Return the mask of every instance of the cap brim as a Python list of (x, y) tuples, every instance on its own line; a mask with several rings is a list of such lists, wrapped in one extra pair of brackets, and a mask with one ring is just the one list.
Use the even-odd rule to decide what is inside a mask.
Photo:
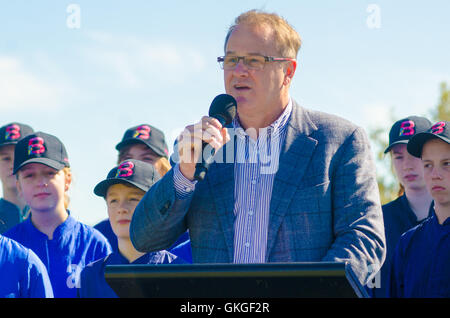
[(6, 141), (8, 142), (0, 143), (0, 147), (8, 145), (15, 145), (19, 142), (17, 141)]
[(127, 139), (122, 141), (118, 144), (115, 146), (116, 150), (120, 151), (123, 147), (134, 144), (143, 144), (150, 148), (153, 151), (159, 156), (168, 158), (168, 155), (164, 154), (162, 154), (160, 150), (157, 149), (143, 140), (139, 139), (135, 138), (137, 139)]
[(147, 146), (149, 145), (142, 140), (140, 139), (126, 139), (124, 140), (123, 140), (119, 143), (116, 145), (115, 149), (119, 151), (124, 147), (133, 144), (138, 144), (140, 143), (145, 145)]
[(393, 147), (399, 144), (408, 144), (409, 140), (401, 140), (394, 142), (388, 146), (384, 152), (385, 154), (389, 152)]
[(107, 179), (102, 181), (95, 186), (94, 190), (94, 194), (101, 197), (106, 197), (106, 194), (109, 187), (115, 184), (123, 184), (132, 185), (145, 192), (147, 192), (150, 188), (132, 181), (121, 178), (110, 178), (112, 179)]
[(416, 157), (421, 158), (423, 146), (428, 140), (437, 138), (442, 140), (445, 142), (450, 144), (450, 139), (447, 138), (439, 135), (427, 132), (423, 132), (425, 133), (420, 133), (416, 135), (412, 138), (408, 144), (407, 149), (410, 154)]
[(13, 174), (17, 174), (18, 171), (26, 165), (28, 164), (35, 163), (43, 164), (54, 169), (59, 171), (66, 167), (68, 167), (68, 165), (63, 164), (54, 160), (46, 158), (33, 158), (24, 162), (18, 167), (14, 169)]

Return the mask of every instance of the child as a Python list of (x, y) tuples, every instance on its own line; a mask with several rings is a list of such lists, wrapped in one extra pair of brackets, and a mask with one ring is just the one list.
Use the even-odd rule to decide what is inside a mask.
[[(136, 159), (153, 165), (161, 177), (171, 168), (168, 158), (168, 149), (163, 132), (156, 128), (147, 124), (142, 124), (128, 129), (124, 134), (121, 142), (116, 145), (116, 150), (119, 151), (117, 164), (129, 159)], [(192, 262), (190, 240), (188, 232), (185, 232), (172, 246), (169, 250), (170, 251), (188, 262)], [(117, 240), (111, 228), (110, 221), (107, 219), (94, 226), (97, 229), (108, 239), (114, 251), (117, 251)]]
[(425, 181), (427, 188), (434, 200), (434, 212), (432, 216), (419, 225), (405, 233), (401, 238), (397, 246), (393, 261), (390, 297), (450, 297), (450, 122), (443, 121), (435, 124), (426, 132), (418, 134), (409, 141), (407, 149), (410, 154), (421, 159), (423, 164)]
[(15, 122), (6, 125), (0, 128), (0, 179), (2, 184), (3, 196), (0, 200), (0, 234), (4, 233), (9, 229), (22, 221), (25, 216), (26, 210), (26, 206), (22, 199), (19, 197), (16, 185), (16, 179), (13, 174), (14, 150), (17, 143), (26, 136), (33, 132), (33, 130), (30, 126)]
[(105, 281), (104, 274), (105, 265), (134, 264), (153, 264), (184, 263), (184, 261), (167, 251), (161, 251), (144, 254), (135, 249), (130, 240), (129, 227), (136, 206), (147, 191), (160, 177), (158, 173), (152, 165), (138, 160), (128, 160), (123, 162), (108, 173), (107, 178), (98, 184), (94, 189), (95, 194), (105, 199), (107, 206), (110, 223), (118, 241), (118, 252), (114, 252), (106, 257), (91, 264), (84, 268), (81, 274), (81, 287), (79, 291), (79, 296), (93, 298), (102, 297), (118, 297)]
[(430, 215), (432, 210), (432, 198), (427, 189), (424, 180), (422, 163), (420, 159), (410, 155), (407, 151), (406, 147), (409, 140), (418, 133), (425, 132), (432, 124), (429, 120), (423, 117), (412, 116), (395, 121), (389, 133), (389, 144), (384, 153), (390, 153), (394, 173), (400, 184), (401, 191), (398, 198), (382, 206), (386, 239), (386, 244), (387, 252), (385, 261), (379, 273), (375, 279), (375, 283), (369, 291), (372, 297), (386, 297), (389, 287), (389, 280), (391, 263), (395, 248), (402, 234), (420, 223)]
[(0, 298), (53, 298), (53, 292), (46, 268), (34, 252), (18, 243), (0, 234)]
[(13, 172), (17, 177), (17, 186), (26, 203), (29, 207), (31, 215), (28, 219), (9, 230), (5, 235), (15, 240), (36, 253), (47, 268), (55, 297), (76, 297), (76, 288), (79, 284), (79, 274), (84, 266), (109, 254), (111, 249), (105, 237), (98, 231), (77, 221), (71, 216), (67, 206), (66, 195), (71, 182), (71, 173), (67, 153), (64, 146), (59, 139), (54, 136), (41, 132), (37, 132), (24, 138), (16, 145)]

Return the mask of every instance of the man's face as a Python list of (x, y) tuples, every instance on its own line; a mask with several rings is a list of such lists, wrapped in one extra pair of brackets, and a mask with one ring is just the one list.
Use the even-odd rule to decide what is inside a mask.
[[(270, 116), (274, 112), (274, 108), (281, 103), (284, 103), (285, 96), (282, 90), (285, 77), (285, 63), (276, 62), (266, 63), (262, 70), (255, 70), (249, 69), (241, 59), (234, 69), (230, 70), (224, 70), (224, 78), (226, 93), (231, 95), (236, 99), (239, 115), (249, 117), (259, 116), (268, 114)], [(238, 25), (231, 34), (228, 41), (226, 49), (226, 55), (242, 56), (253, 55), (258, 55), (280, 57), (275, 45), (272, 33), (269, 29), (264, 27), (252, 28), (246, 25)], [(279, 108), (275, 112), (279, 112)]]
[(16, 189), (16, 179), (14, 175), (12, 175), (13, 169), (14, 157), (14, 153), (15, 145), (8, 145), (0, 147), (0, 179), (3, 184), (3, 186), (9, 189)]
[(447, 143), (439, 139), (431, 139), (424, 144), (422, 151), (422, 160), (424, 168), (424, 176), (427, 187), (435, 202), (443, 205), (450, 206), (450, 145)]

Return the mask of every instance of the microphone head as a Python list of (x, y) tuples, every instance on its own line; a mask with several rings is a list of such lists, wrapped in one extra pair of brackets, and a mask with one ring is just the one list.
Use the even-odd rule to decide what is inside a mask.
[(215, 118), (219, 120), (223, 126), (230, 124), (234, 118), (236, 114), (237, 103), (234, 97), (230, 95), (226, 94), (220, 94), (214, 98), (209, 109), (209, 116)]

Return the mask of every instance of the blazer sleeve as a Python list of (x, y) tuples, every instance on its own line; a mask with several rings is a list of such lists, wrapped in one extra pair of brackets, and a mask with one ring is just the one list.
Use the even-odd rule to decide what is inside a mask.
[(187, 229), (185, 218), (192, 199), (192, 195), (182, 199), (177, 198), (175, 191), (173, 180), (173, 168), (163, 176), (164, 177), (151, 187), (138, 204), (134, 212), (130, 226), (130, 237), (134, 246), (138, 251), (145, 252), (150, 252), (169, 249), (172, 245)]
[(329, 261), (348, 262), (363, 286), (373, 278), (381, 267), (386, 256), (384, 225), (376, 175), (376, 170), (368, 138), (362, 128), (356, 128), (337, 151), (333, 160), (337, 160), (332, 183), (333, 227), (335, 240), (322, 261)]

